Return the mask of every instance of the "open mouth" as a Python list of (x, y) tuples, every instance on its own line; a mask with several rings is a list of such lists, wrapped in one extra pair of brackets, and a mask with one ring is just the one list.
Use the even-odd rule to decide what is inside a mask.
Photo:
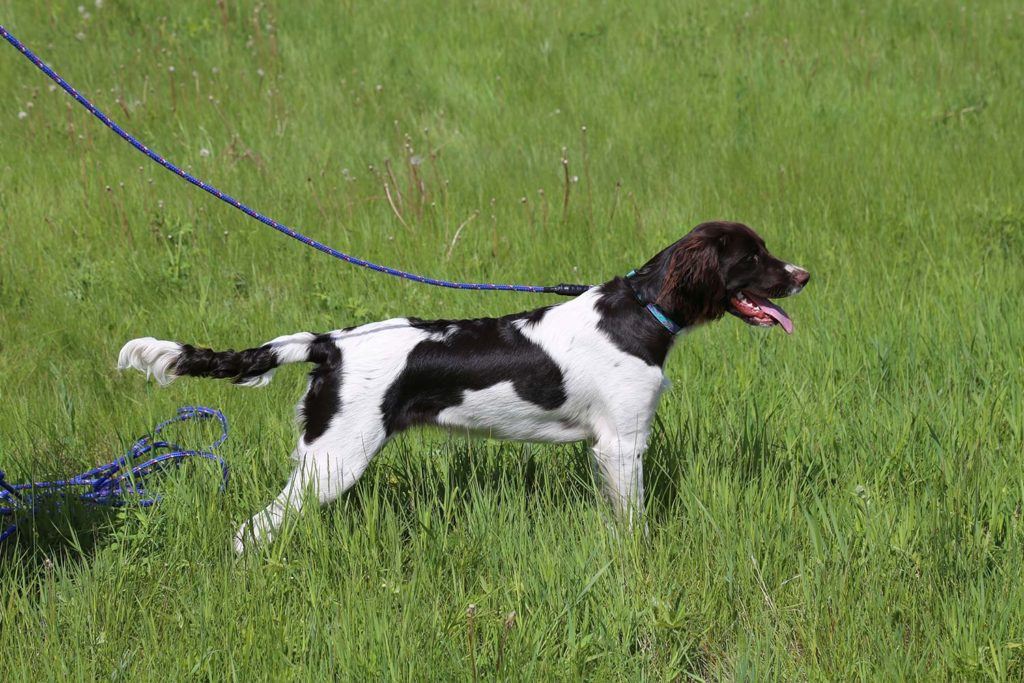
[(768, 299), (753, 294), (749, 292), (740, 291), (731, 298), (729, 312), (739, 317), (749, 324), (757, 326), (768, 327), (779, 325), (784, 329), (787, 334), (792, 334), (794, 324), (783, 310)]

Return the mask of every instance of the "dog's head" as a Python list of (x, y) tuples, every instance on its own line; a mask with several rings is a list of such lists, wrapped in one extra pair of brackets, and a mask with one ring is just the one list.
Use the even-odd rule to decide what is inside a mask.
[(790, 334), (794, 325), (783, 310), (769, 300), (793, 295), (802, 290), (810, 276), (806, 270), (780, 260), (767, 251), (763, 239), (746, 225), (729, 222), (712, 222), (699, 225), (683, 238), (662, 252), (637, 272), (647, 281), (648, 298), (686, 327), (718, 319), (726, 312), (732, 313), (751, 325), (769, 327), (779, 325)]

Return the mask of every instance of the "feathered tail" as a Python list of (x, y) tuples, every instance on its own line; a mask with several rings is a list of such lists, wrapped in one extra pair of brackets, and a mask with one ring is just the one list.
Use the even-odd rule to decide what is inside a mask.
[(324, 363), (341, 354), (330, 334), (316, 335), (308, 331), (279, 337), (259, 347), (238, 351), (219, 351), (148, 337), (131, 340), (124, 345), (118, 356), (118, 370), (133, 368), (150, 376), (163, 386), (182, 376), (208, 377), (231, 380), (237, 384), (247, 386), (262, 386), (270, 381), (276, 368), (284, 364), (301, 362)]

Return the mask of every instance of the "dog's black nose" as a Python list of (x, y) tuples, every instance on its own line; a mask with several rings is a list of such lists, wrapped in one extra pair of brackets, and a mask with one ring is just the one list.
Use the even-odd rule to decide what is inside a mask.
[(810, 278), (810, 275), (808, 271), (801, 269), (797, 270), (793, 275), (795, 283), (798, 287), (802, 287), (806, 285)]

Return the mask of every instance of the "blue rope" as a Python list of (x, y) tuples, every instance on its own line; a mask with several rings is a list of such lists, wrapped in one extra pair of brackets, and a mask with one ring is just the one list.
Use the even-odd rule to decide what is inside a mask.
[(377, 264), (342, 252), (298, 232), (254, 210), (236, 199), (186, 172), (152, 150), (125, 131), (75, 89), (0, 24), (0, 35), (105, 125), (147, 157), (192, 184), (268, 226), (315, 249), (345, 262), (397, 277), (429, 285), (464, 290), (492, 290), (556, 294), (567, 296), (577, 296), (591, 287), (587, 285), (563, 284), (548, 286), (456, 282), (426, 277)]
[[(5, 481), (4, 471), (0, 471), (0, 520), (10, 520), (0, 532), (0, 543), (17, 530), (16, 515), (34, 511), (42, 500), (70, 489), (83, 488), (77, 497), (85, 503), (117, 507), (132, 502), (143, 507), (152, 506), (160, 500), (160, 496), (151, 493), (146, 485), (146, 478), (171, 465), (180, 465), (186, 458), (195, 457), (219, 463), (222, 473), (221, 491), (228, 485), (230, 469), (224, 460), (213, 453), (228, 437), (227, 419), (219, 410), (198, 406), (186, 406), (179, 409), (176, 416), (157, 425), (150, 436), (140, 438), (124, 455), (110, 463), (99, 466), (65, 480), (44, 481), (14, 485)], [(220, 435), (206, 450), (189, 450), (169, 441), (157, 438), (163, 430), (173, 424), (189, 421), (202, 421), (216, 419), (220, 426)]]

